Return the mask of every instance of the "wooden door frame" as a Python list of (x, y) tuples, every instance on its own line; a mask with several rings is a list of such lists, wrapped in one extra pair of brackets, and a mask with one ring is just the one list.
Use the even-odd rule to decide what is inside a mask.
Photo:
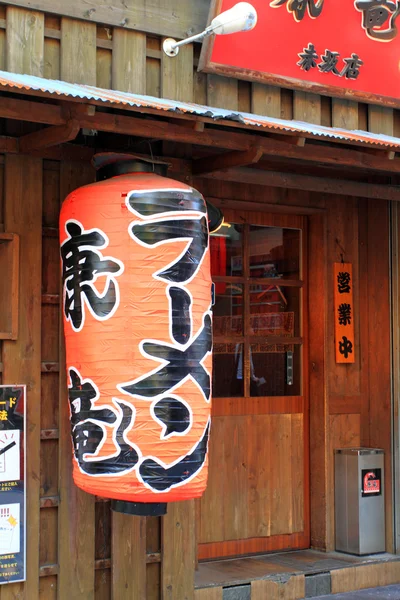
[(309, 421), (310, 459), (310, 524), (311, 528), (310, 543), (311, 547), (322, 550), (330, 549), (333, 543), (333, 533), (329, 528), (329, 513), (334, 508), (330, 504), (331, 495), (328, 491), (328, 468), (329, 464), (328, 449), (328, 402), (325, 370), (327, 341), (327, 220), (326, 213), (313, 214), (308, 217), (308, 275), (309, 279), (308, 328), (309, 376)]
[[(305, 448), (305, 461), (308, 461), (308, 475), (305, 480), (305, 485), (309, 490), (309, 494), (305, 494), (305, 532), (299, 535), (298, 543), (325, 550), (328, 542), (328, 509), (327, 478), (328, 462), (327, 439), (327, 401), (325, 381), (326, 325), (326, 255), (327, 251), (326, 236), (326, 212), (322, 211), (305, 217), (300, 208), (299, 214), (305, 221), (302, 250), (305, 254), (305, 267), (307, 271), (307, 284), (303, 297), (304, 325), (303, 364), (308, 375), (303, 392), (308, 408), (304, 413), (304, 434), (309, 440), (309, 446)], [(271, 550), (287, 549), (286, 536), (272, 536), (281, 538), (277, 547), (275, 542), (279, 541), (271, 537)], [(283, 216), (281, 212), (277, 217), (280, 222)], [(310, 311), (310, 298), (312, 302), (312, 311)], [(287, 217), (294, 216), (292, 211)], [(311, 286), (315, 292), (310, 293)], [(268, 552), (268, 547), (262, 551)], [(284, 226), (277, 223), (276, 226)]]

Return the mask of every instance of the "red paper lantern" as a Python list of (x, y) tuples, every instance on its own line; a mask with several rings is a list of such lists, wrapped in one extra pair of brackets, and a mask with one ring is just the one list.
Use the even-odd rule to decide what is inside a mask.
[(208, 225), (206, 204), (201, 194), (189, 186), (162, 176), (163, 165), (130, 159), (115, 161), (108, 158), (98, 172), (98, 182), (73, 191), (64, 202), (60, 218), (60, 234), (63, 284), (63, 304), (67, 375), (73, 445), (73, 474), (76, 485), (87, 492), (116, 500), (112, 508), (133, 514), (164, 514), (167, 502), (200, 497), (205, 490), (207, 477), (207, 450), (210, 426), (211, 380), (212, 359), (211, 286)]

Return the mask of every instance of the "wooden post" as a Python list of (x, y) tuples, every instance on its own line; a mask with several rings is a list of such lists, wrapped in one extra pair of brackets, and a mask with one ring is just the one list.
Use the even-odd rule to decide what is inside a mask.
[(19, 328), (18, 339), (12, 342), (4, 341), (3, 352), (3, 384), (27, 384), (26, 438), (27, 446), (26, 452), (27, 464), (26, 476), (27, 494), (27, 553), (26, 584), (13, 584), (2, 586), (1, 599), (6, 600), (22, 597), (28, 600), (37, 600), (39, 596), (40, 475), (40, 437), (41, 417), (40, 413), (41, 397), (41, 301), (42, 203), (42, 160), (35, 158), (12, 155), (6, 155), (5, 211), (5, 232), (17, 233), (20, 237), (19, 317)]

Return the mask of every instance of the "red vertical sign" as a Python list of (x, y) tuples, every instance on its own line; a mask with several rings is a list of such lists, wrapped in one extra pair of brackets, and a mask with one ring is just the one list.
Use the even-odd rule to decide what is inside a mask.
[(353, 294), (353, 284), (352, 265), (349, 263), (334, 263), (334, 301), (335, 343), (335, 347), (336, 363), (355, 363), (354, 317)]

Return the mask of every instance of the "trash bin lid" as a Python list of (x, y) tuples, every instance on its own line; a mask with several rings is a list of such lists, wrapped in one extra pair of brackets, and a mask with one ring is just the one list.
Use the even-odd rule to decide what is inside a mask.
[(384, 454), (384, 450), (383, 449), (375, 448), (366, 448), (360, 447), (358, 448), (348, 448), (336, 449), (334, 450), (335, 454), (354, 455), (367, 455), (380, 454)]

